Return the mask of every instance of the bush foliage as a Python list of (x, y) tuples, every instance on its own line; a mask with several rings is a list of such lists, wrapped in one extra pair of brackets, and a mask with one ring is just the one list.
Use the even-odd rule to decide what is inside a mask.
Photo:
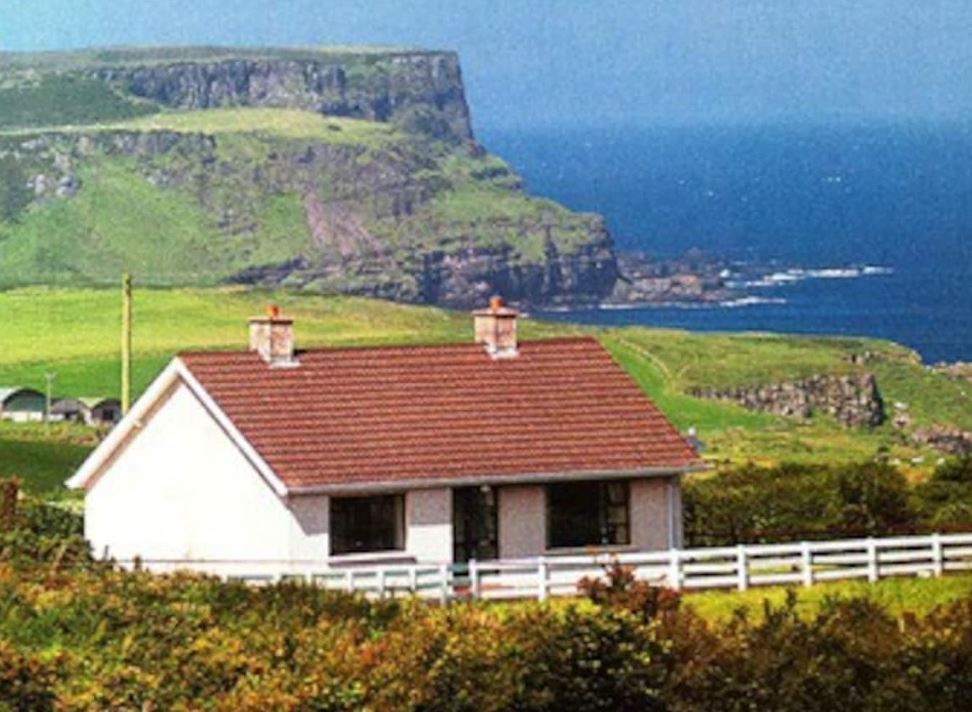
[[(941, 605), (927, 615), (894, 616), (867, 598), (829, 599), (813, 614), (798, 614), (796, 594), (757, 617), (740, 610), (726, 622), (701, 618), (678, 593), (640, 583), (623, 565), (608, 566), (603, 577), (583, 581), (577, 599), (501, 604), (464, 601), (441, 606), (410, 599), (372, 601), (291, 581), (259, 588), (198, 575), (116, 571), (87, 557), (76, 514), (16, 495), (16, 487), (3, 485), (0, 496), (0, 710), (355, 710), (431, 712), (597, 710), (680, 712), (763, 710), (963, 710), (972, 681), (972, 597)], [(832, 481), (836, 494), (825, 514), (854, 521), (897, 522), (903, 510), (922, 513), (909, 494), (903, 501), (894, 494), (901, 483), (882, 468), (865, 468)], [(926, 486), (933, 490), (968, 483), (967, 462), (944, 469)]]
[(782, 465), (774, 468), (744, 467), (704, 479), (689, 482), (685, 489), (685, 526), (687, 538), (691, 546), (732, 545), (739, 543), (886, 535), (972, 526), (972, 457), (940, 465), (925, 484), (911, 486), (900, 471), (888, 464), (872, 463), (838, 467), (806, 465)]
[[(599, 590), (620, 594), (607, 599), (501, 604), (457, 603), (442, 607), (416, 601), (372, 601), (290, 582), (260, 589), (199, 576), (112, 572), (106, 569), (34, 570), (5, 564), (0, 571), (0, 698), (10, 710), (94, 709), (335, 710), (497, 711), (502, 710), (674, 710), (946, 710), (961, 709), (972, 678), (972, 599), (942, 607), (925, 617), (893, 618), (867, 599), (833, 600), (812, 617), (797, 616), (794, 597), (755, 620), (741, 613), (727, 623), (713, 623), (695, 615), (690, 606), (644, 607), (638, 591), (621, 596), (615, 583), (602, 581)], [(660, 591), (662, 600), (677, 601), (676, 595)]]

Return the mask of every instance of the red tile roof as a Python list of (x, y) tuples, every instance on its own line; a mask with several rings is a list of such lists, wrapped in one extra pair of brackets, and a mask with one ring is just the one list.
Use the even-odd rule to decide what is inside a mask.
[(594, 338), (575, 338), (521, 342), (517, 358), (491, 359), (479, 345), (321, 349), (300, 352), (297, 368), (271, 368), (252, 352), (185, 353), (180, 356), (190, 371), (288, 488), (484, 477), (492, 479), (528, 475), (543, 479), (562, 473), (591, 473), (689, 467), (698, 463), (693, 450)]

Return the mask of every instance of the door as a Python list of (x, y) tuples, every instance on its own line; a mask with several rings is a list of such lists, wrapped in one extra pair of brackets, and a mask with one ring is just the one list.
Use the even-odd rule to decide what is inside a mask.
[(470, 559), (483, 560), (498, 558), (498, 546), (496, 492), (494, 488), (488, 486), (457, 488), (453, 490), (454, 548), (454, 563), (467, 563)]

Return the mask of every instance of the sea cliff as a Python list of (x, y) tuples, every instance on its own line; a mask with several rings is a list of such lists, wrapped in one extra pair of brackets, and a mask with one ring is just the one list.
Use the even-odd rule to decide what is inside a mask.
[(527, 196), (518, 175), (474, 140), (459, 62), (454, 53), (395, 50), (247, 50), (176, 48), (151, 50), (106, 50), (54, 55), (6, 55), (0, 74), (0, 142), (0, 285), (114, 283), (119, 270), (131, 270), (143, 284), (174, 285), (236, 283), (384, 297), (404, 301), (469, 307), (495, 291), (524, 305), (596, 304), (612, 292), (618, 273), (613, 242), (600, 216), (575, 213), (553, 202)]

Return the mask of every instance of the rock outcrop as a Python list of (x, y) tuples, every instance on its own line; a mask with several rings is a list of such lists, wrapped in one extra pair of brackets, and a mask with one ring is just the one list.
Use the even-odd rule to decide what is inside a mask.
[(504, 294), (511, 301), (525, 304), (552, 305), (596, 304), (612, 290), (617, 274), (611, 239), (601, 222), (592, 226), (592, 240), (570, 255), (561, 255), (553, 244), (549, 246), (544, 261), (537, 263), (520, 263), (512, 257), (513, 247), (494, 248), (469, 248), (448, 254), (437, 250), (424, 256), (420, 278), (422, 301), (460, 308), (470, 308), (482, 303), (492, 294)]
[(955, 362), (953, 363), (944, 363), (936, 364), (933, 368), (936, 372), (940, 373), (953, 380), (963, 380), (972, 383), (972, 363), (968, 362)]
[(359, 118), (377, 121), (397, 121), (406, 126), (421, 123), (421, 130), (433, 132), (439, 138), (472, 139), (472, 133), (458, 57), (452, 52), (400, 52), (352, 58), (319, 56), (314, 58), (240, 58), (206, 61), (137, 63), (91, 69), (86, 76), (116, 85), (124, 92), (174, 109), (191, 110), (240, 106), (302, 109), (326, 115)]
[(918, 445), (929, 446), (946, 454), (957, 456), (972, 455), (972, 433), (953, 426), (934, 425), (929, 427), (915, 430), (911, 435), (911, 440)]
[(642, 253), (622, 253), (618, 255), (619, 277), (612, 292), (606, 302), (623, 305), (689, 303), (715, 303), (724, 302), (742, 296), (727, 286), (723, 274), (729, 265), (723, 260), (711, 257), (697, 250), (691, 250), (681, 257), (670, 259), (653, 259)]
[(758, 411), (806, 419), (817, 413), (828, 414), (847, 427), (876, 427), (885, 420), (884, 404), (880, 395), (876, 379), (870, 372), (845, 375), (817, 375), (797, 381), (722, 389), (711, 388), (690, 390), (689, 394), (696, 397), (732, 401), (749, 410)]

